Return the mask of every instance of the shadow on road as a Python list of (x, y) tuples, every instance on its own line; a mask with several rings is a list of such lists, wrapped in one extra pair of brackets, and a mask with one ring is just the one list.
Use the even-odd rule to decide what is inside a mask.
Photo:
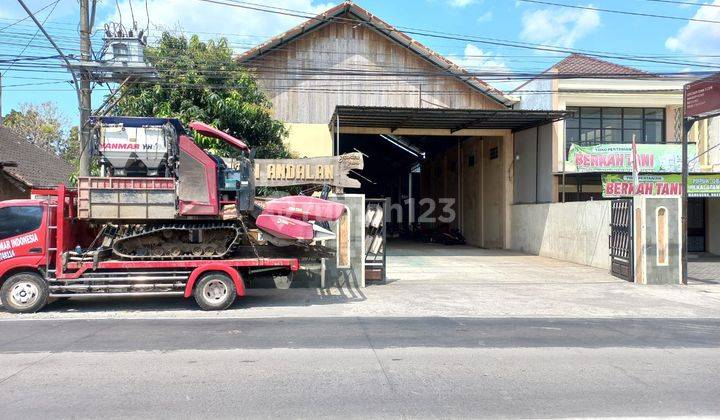
[[(69, 313), (83, 313), (124, 311), (125, 312), (160, 312), (187, 311), (201, 311), (192, 297), (170, 296), (98, 297), (79, 297), (53, 301), (42, 311), (46, 312)], [(338, 304), (365, 301), (366, 297), (361, 288), (354, 287), (336, 287), (327, 289), (314, 288), (281, 290), (275, 289), (247, 289), (247, 296), (239, 297), (230, 309), (239, 309), (253, 307), (291, 307)], [(0, 305), (0, 312), (6, 312), (4, 308)]]

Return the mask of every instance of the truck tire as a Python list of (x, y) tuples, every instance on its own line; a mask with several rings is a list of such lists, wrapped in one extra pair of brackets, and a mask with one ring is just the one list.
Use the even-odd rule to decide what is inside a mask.
[(230, 307), (234, 302), (237, 296), (235, 284), (228, 275), (221, 273), (211, 273), (202, 277), (195, 286), (194, 291), (194, 297), (200, 308), (207, 311), (218, 310), (224, 310)]
[(36, 312), (41, 309), (47, 304), (49, 295), (49, 288), (47, 283), (39, 274), (31, 272), (22, 272), (10, 276), (4, 283), (0, 289), (0, 301), (5, 309), (9, 312), (14, 313), (31, 313)]

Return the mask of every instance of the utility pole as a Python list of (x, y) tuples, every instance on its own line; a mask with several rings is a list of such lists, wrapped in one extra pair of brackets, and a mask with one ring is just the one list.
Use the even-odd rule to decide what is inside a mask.
[(681, 284), (687, 284), (688, 274), (688, 268), (687, 243), (688, 237), (687, 233), (688, 221), (688, 183), (689, 173), (688, 150), (688, 136), (694, 122), (694, 119), (683, 116), (682, 158), (682, 182), (681, 209), (681, 238), (682, 242), (681, 249)]
[(91, 60), (90, 49), (90, 23), (89, 0), (80, 0), (80, 42), (81, 64), (80, 71), (80, 122), (79, 129), (80, 141), (79, 176), (90, 176), (90, 128), (89, 121), (91, 109), (91, 99), (90, 76), (89, 71), (81, 66), (86, 64)]

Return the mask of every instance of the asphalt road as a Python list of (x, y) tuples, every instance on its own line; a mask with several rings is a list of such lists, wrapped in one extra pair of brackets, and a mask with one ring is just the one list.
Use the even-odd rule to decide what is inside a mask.
[(527, 417), (720, 415), (720, 319), (498, 319), (421, 317), (413, 318), (342, 318), (69, 320), (0, 320), (0, 417), (5, 419), (60, 418), (96, 418), (365, 417)]

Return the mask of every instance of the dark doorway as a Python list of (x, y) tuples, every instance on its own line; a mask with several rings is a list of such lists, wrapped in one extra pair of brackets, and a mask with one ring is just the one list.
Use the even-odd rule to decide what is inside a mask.
[(688, 201), (688, 252), (694, 252), (698, 253), (706, 251), (706, 216), (705, 212), (706, 206), (706, 198), (690, 198)]

